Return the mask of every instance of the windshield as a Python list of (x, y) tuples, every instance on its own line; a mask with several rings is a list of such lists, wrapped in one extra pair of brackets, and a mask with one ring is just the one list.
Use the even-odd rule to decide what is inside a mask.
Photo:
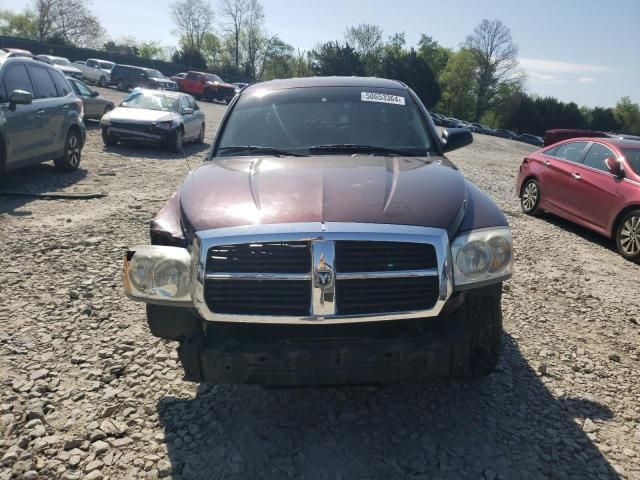
[(108, 70), (110, 71), (115, 65), (115, 63), (109, 62), (99, 62), (99, 65), (101, 69)]
[[(362, 87), (321, 87), (315, 88), (296, 88), (264, 92), (257, 90), (252, 94), (240, 97), (226, 124), (217, 151), (230, 147), (246, 145), (269, 147), (299, 153), (336, 153), (336, 148), (321, 150), (310, 148), (325, 145), (363, 145), (406, 152), (410, 154), (421, 155), (434, 151), (433, 141), (422, 113), (413, 99), (405, 90)], [(221, 155), (239, 154), (232, 151), (220, 151)]]
[(145, 69), (146, 72), (150, 78), (165, 78), (163, 74), (160, 72), (156, 70), (150, 69)]
[(67, 66), (71, 65), (71, 63), (68, 59), (60, 57), (53, 57), (51, 60), (57, 65)]
[(640, 148), (622, 148), (623, 152), (628, 164), (637, 175), (640, 175)]
[(218, 76), (214, 74), (205, 74), (206, 79), (209, 81), (213, 82), (217, 82), (224, 83), (222, 79)]
[(163, 95), (160, 91), (159, 93), (139, 92), (131, 92), (119, 106), (127, 108), (144, 109), (162, 111), (166, 111), (179, 112), (179, 98)]

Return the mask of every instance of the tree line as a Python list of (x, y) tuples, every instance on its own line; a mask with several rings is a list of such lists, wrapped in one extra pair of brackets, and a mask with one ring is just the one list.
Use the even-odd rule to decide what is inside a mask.
[(483, 123), (493, 128), (503, 128), (542, 135), (549, 128), (579, 128), (640, 134), (640, 108), (627, 97), (621, 98), (614, 107), (587, 107), (549, 97), (541, 97), (528, 93), (524, 86), (526, 77), (518, 64), (518, 50), (508, 27), (498, 20), (480, 22), (457, 49), (446, 48), (426, 34), (422, 34), (416, 46), (408, 46), (403, 32), (386, 35), (379, 25), (363, 24), (346, 28), (343, 37), (319, 44), (310, 51), (300, 50), (266, 29), (264, 8), (259, 0), (218, 0), (215, 4), (208, 0), (176, 0), (170, 5), (169, 14), (175, 28), (173, 32), (178, 38), (177, 47), (167, 47), (153, 41), (139, 42), (133, 37), (110, 39), (98, 20), (91, 12), (91, 0), (32, 0), (31, 6), (20, 13), (0, 9), (0, 34), (28, 38), (65, 45), (100, 49), (110, 52), (171, 61), (217, 72), (224, 77), (252, 81), (315, 75), (367, 75), (401, 80), (413, 89), (428, 108), (459, 119)]

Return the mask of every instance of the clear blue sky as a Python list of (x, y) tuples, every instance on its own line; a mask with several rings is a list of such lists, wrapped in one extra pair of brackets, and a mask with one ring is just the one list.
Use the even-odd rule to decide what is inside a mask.
[[(362, 23), (379, 24), (387, 35), (404, 31), (409, 45), (415, 44), (421, 33), (429, 34), (446, 47), (457, 48), (482, 18), (499, 19), (508, 26), (517, 45), (522, 66), (528, 74), (527, 88), (532, 93), (555, 96), (565, 101), (574, 101), (581, 105), (613, 106), (621, 96), (630, 96), (634, 102), (640, 102), (640, 0), (538, 0), (525, 3), (514, 0), (456, 0), (448, 2), (441, 0), (261, 0), (265, 8), (267, 29), (294, 46), (309, 50), (323, 41), (342, 39), (345, 27)], [(172, 26), (168, 13), (171, 0), (92, 0), (93, 10), (112, 38), (129, 34), (141, 40), (159, 40), (165, 45), (174, 45), (177, 39), (171, 34)], [(0, 0), (0, 8), (22, 9), (31, 0)]]

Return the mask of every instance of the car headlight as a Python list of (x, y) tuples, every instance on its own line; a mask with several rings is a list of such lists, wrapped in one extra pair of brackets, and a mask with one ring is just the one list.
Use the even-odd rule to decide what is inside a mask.
[(173, 122), (171, 121), (166, 121), (162, 122), (158, 122), (154, 124), (156, 128), (162, 129), (165, 130), (171, 130), (173, 127)]
[(191, 256), (187, 249), (178, 247), (145, 245), (131, 248), (125, 256), (123, 270), (123, 282), (126, 294), (133, 299), (145, 301), (178, 302), (191, 302)]
[(512, 275), (513, 269), (512, 244), (511, 230), (507, 227), (497, 227), (470, 231), (456, 237), (451, 247), (454, 276), (454, 283), (456, 287), (473, 286), (492, 283), (508, 279)]

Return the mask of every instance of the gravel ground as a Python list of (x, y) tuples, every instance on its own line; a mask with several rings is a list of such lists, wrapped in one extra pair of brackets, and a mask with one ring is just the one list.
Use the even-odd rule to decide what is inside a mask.
[[(513, 279), (504, 285), (504, 352), (496, 373), (474, 383), (406, 383), (376, 387), (271, 389), (249, 386), (201, 386), (182, 381), (174, 344), (153, 338), (146, 327), (143, 304), (128, 301), (121, 291), (119, 271), (125, 246), (148, 242), (148, 223), (189, 170), (184, 158), (154, 148), (104, 147), (96, 125), (90, 126), (80, 171), (60, 175), (48, 164), (12, 173), (0, 181), (0, 189), (34, 192), (106, 192), (107, 197), (88, 200), (46, 200), (29, 197), (0, 195), (0, 453), (0, 479), (19, 478), (105, 479), (290, 478), (319, 479), (527, 479), (640, 478), (640, 290), (639, 267), (623, 260), (603, 238), (551, 216), (523, 217), (513, 190), (518, 164), (532, 148), (515, 142), (476, 134), (475, 144), (449, 155), (473, 182), (489, 193), (508, 215), (514, 234), (516, 269)], [(224, 111), (224, 105), (201, 104), (207, 118), (207, 140)], [(191, 167), (205, 157), (207, 145), (186, 147)], [(117, 100), (122, 95), (110, 90), (100, 91)]]

